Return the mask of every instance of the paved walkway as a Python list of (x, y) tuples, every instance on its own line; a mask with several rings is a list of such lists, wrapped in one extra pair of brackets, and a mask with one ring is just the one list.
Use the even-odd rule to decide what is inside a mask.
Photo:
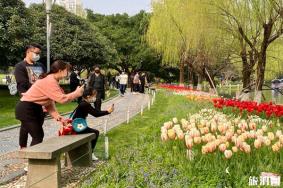
[[(126, 93), (124, 97), (117, 97), (113, 99), (102, 104), (102, 109), (105, 110), (113, 104), (115, 108), (114, 112), (110, 115), (97, 118), (91, 117), (93, 116), (88, 116), (87, 120), (89, 126), (99, 130), (101, 133), (104, 132), (104, 126), (107, 119), (107, 131), (118, 125), (126, 121), (128, 112), (129, 112), (129, 118), (134, 116), (141, 111), (141, 107), (147, 107), (150, 97), (148, 94), (138, 94)], [(15, 128), (7, 131), (0, 132), (0, 179), (0, 183), (5, 181), (15, 175), (23, 173), (23, 164), (22, 166), (23, 160), (21, 159), (17, 159), (16, 152), (19, 148), (18, 144), (19, 134), (19, 128)], [(50, 120), (45, 120), (44, 127), (45, 139), (58, 135), (58, 131), (59, 127), (53, 119), (48, 119)], [(29, 136), (29, 143), (31, 142), (31, 138)], [(11, 170), (11, 173), (6, 173)]]

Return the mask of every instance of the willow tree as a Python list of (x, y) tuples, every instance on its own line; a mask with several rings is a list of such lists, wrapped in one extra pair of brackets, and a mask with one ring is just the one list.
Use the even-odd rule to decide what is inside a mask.
[[(261, 98), (261, 94), (265, 76), (265, 72), (267, 61), (267, 57), (268, 47), (277, 39), (283, 34), (283, 4), (282, 0), (215, 0), (215, 4), (219, 9), (221, 14), (226, 21), (227, 24), (234, 28), (233, 32), (231, 32), (234, 36), (235, 32), (242, 42), (243, 47), (244, 46), (243, 50), (249, 47), (249, 53), (250, 59), (255, 66), (256, 64), (256, 79), (255, 86), (256, 92), (255, 101), (260, 102)], [(246, 51), (243, 51), (244, 56)], [(242, 69), (245, 70), (245, 67)]]
[(267, 62), (268, 62), (266, 66), (265, 78), (268, 80), (272, 80), (283, 75), (283, 53), (282, 55), (283, 47), (283, 43), (282, 39), (280, 40), (275, 41), (277, 42), (272, 43), (268, 49), (267, 54)]
[[(217, 62), (219, 62), (219, 52), (224, 53), (219, 49), (225, 49), (218, 45), (221, 41), (222, 35), (219, 35), (219, 29), (217, 29), (218, 21), (215, 16), (214, 7), (209, 4), (209, 0), (165, 0), (161, 1), (154, 1), (153, 6), (153, 12), (146, 37), (149, 44), (163, 54), (163, 64), (172, 66), (179, 67), (180, 73), (179, 83), (183, 84), (184, 80), (184, 68), (185, 64), (196, 73), (207, 80), (212, 87), (214, 84), (213, 78), (211, 78), (210, 73), (215, 68), (209, 68)], [(221, 53), (221, 58), (224, 56)]]
[(190, 12), (186, 10), (185, 1), (179, 1), (166, 0), (162, 1), (154, 1), (152, 5), (153, 9), (153, 13), (150, 21), (148, 30), (146, 35), (148, 41), (150, 45), (162, 53), (163, 57), (162, 61), (164, 65), (168, 65), (174, 67), (179, 67), (180, 72), (179, 83), (182, 84), (184, 83), (184, 59), (186, 48), (187, 50), (188, 37), (183, 29), (184, 29), (187, 23), (186, 17), (190, 16)]

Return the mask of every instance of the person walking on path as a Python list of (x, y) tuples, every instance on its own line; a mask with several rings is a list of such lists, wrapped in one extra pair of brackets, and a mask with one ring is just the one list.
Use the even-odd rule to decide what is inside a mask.
[(119, 87), (119, 75), (118, 73), (115, 77), (116, 89), (119, 89), (120, 85)]
[(140, 78), (140, 86), (139, 90), (140, 88), (140, 93), (144, 93), (146, 91), (144, 90), (146, 83), (147, 85), (147, 81), (146, 74), (143, 72), (142, 72)]
[[(81, 79), (79, 75), (79, 71), (77, 70), (73, 70), (70, 75), (70, 90), (71, 92), (75, 91), (78, 86), (80, 86), (80, 83)], [(80, 96), (77, 100), (77, 101), (79, 104), (82, 98)]]
[(132, 93), (134, 90), (134, 83), (133, 82), (135, 74), (133, 71), (130, 75), (129, 83), (131, 90)]
[(41, 46), (37, 44), (31, 44), (25, 47), (25, 56), (24, 60), (16, 64), (14, 73), (17, 86), (18, 93), (19, 93), (21, 97), (23, 92), (24, 94), (32, 85), (35, 81), (39, 79), (42, 74), (46, 72), (46, 68), (42, 64), (38, 62), (40, 58), (41, 50)]
[(133, 90), (135, 94), (138, 92), (139, 92), (139, 88), (140, 82), (139, 74), (137, 71), (136, 73), (133, 80)]
[[(91, 103), (95, 101), (97, 92), (92, 88), (86, 88), (83, 93), (82, 100), (78, 106), (74, 111), (74, 113), (72, 119), (79, 118), (81, 118), (86, 119), (88, 115), (89, 114), (95, 117), (99, 117), (107, 115), (113, 112), (114, 108), (114, 106), (110, 107), (107, 111), (99, 111), (91, 106)], [(95, 139), (91, 141), (92, 151), (93, 151), (95, 147), (99, 136), (99, 132), (98, 130), (87, 127), (84, 131), (76, 133), (78, 134), (93, 133), (96, 135)], [(98, 159), (92, 152), (92, 160), (98, 160)]]
[(100, 71), (100, 67), (97, 65), (95, 66), (94, 67), (94, 73), (91, 74), (89, 78), (88, 86), (93, 88), (93, 89), (97, 91), (96, 100), (94, 103), (94, 105), (97, 110), (101, 110), (102, 99), (103, 101), (105, 98), (105, 81), (104, 77), (101, 73)]
[(124, 70), (119, 77), (119, 81), (120, 89), (121, 96), (124, 96), (125, 91), (126, 91), (128, 80), (128, 76), (125, 72)]
[(28, 91), (21, 94), (23, 95), (19, 102), (16, 106), (15, 114), (17, 119), (21, 121), (20, 133), (19, 138), (19, 144), (21, 148), (27, 147), (28, 134), (30, 134), (32, 138), (31, 145), (32, 146), (42, 142), (44, 137), (44, 132), (42, 127), (44, 122), (43, 106), (47, 111), (55, 120), (65, 124), (65, 119), (60, 115), (55, 106), (55, 102), (63, 104), (71, 101), (81, 96), (84, 90), (83, 87), (78, 87), (74, 92), (67, 94), (64, 93), (59, 84), (59, 80), (66, 78), (70, 69), (70, 65), (61, 60), (56, 60), (51, 66), (51, 71), (47, 74), (43, 75), (44, 78), (37, 80), (31, 87)]

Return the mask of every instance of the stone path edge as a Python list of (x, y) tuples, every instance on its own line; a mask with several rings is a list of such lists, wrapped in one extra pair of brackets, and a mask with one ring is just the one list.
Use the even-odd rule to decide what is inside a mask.
[[(9, 130), (20, 127), (21, 124), (15, 124), (17, 125), (8, 126), (10, 127), (1, 128), (0, 131), (1, 132)], [(102, 102), (104, 103), (117, 98), (119, 97), (119, 94), (117, 94), (112, 97), (108, 99), (107, 99), (104, 101)], [(66, 112), (64, 113), (60, 114), (64, 116), (69, 114), (72, 112)], [(50, 119), (52, 118), (49, 116), (48, 115), (45, 119), (45, 120)]]

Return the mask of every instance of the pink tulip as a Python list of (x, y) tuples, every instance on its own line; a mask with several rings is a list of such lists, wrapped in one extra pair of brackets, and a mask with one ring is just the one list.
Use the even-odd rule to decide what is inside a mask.
[(233, 145), (232, 150), (234, 153), (238, 152), (238, 148), (235, 146), (234, 147)]
[(177, 124), (178, 122), (178, 120), (175, 116), (172, 120), (174, 124)]
[(272, 149), (274, 152), (278, 152), (280, 150), (280, 146), (278, 144), (274, 144), (272, 147)]
[(185, 141), (187, 148), (191, 149), (193, 146), (193, 141), (192, 137), (191, 139), (189, 135), (185, 135)]
[(257, 139), (254, 141), (254, 145), (256, 149), (257, 147), (257, 149), (261, 147), (261, 141)]
[(249, 133), (249, 138), (256, 138), (256, 132), (253, 130), (252, 129)]
[(283, 135), (280, 135), (279, 138), (280, 143), (283, 144)]
[(254, 122), (250, 122), (249, 124), (249, 128), (252, 130), (256, 130), (256, 123)]
[(231, 140), (233, 136), (233, 133), (229, 131), (227, 131), (225, 135), (225, 137), (228, 139), (226, 140)]
[(209, 132), (209, 128), (207, 127), (202, 128), (204, 129), (204, 134), (208, 134)]
[(168, 137), (166, 133), (162, 133), (164, 134), (161, 134), (161, 140), (163, 141), (167, 141), (168, 139)]
[(167, 129), (173, 128), (172, 127), (173, 124), (170, 120), (169, 122), (165, 122), (163, 126)]
[(264, 133), (265, 132), (261, 129), (258, 129), (256, 132), (257, 136), (261, 135), (261, 137)]
[(243, 146), (244, 153), (245, 152), (246, 153), (250, 153), (251, 152), (251, 148), (250, 145), (246, 144)]
[(210, 129), (211, 127), (211, 132), (215, 132), (217, 129), (217, 125), (215, 124), (211, 124), (211, 125)]
[(267, 132), (267, 128), (268, 129), (266, 125), (263, 125), (262, 128), (263, 132)]
[(184, 138), (184, 133), (181, 131), (177, 133), (179, 134), (177, 135), (179, 140), (183, 140)]
[(225, 150), (224, 153), (224, 155), (226, 159), (230, 159), (232, 156), (232, 151), (230, 150)]
[(282, 136), (282, 131), (281, 130), (277, 130), (276, 133), (276, 137), (280, 138), (279, 137), (281, 134)]
[(274, 133), (272, 132), (268, 132), (268, 137), (270, 141), (271, 139), (271, 141), (275, 139)]
[(207, 154), (208, 153), (208, 149), (207, 146), (202, 146), (202, 154)]
[(222, 153), (223, 152), (225, 151), (227, 147), (226, 148), (226, 144), (221, 144), (219, 145), (219, 149)]
[(201, 142), (201, 137), (194, 137), (194, 143), (196, 144), (200, 144)]
[(266, 139), (264, 142), (265, 145), (268, 146), (272, 143), (271, 142), (269, 139)]

